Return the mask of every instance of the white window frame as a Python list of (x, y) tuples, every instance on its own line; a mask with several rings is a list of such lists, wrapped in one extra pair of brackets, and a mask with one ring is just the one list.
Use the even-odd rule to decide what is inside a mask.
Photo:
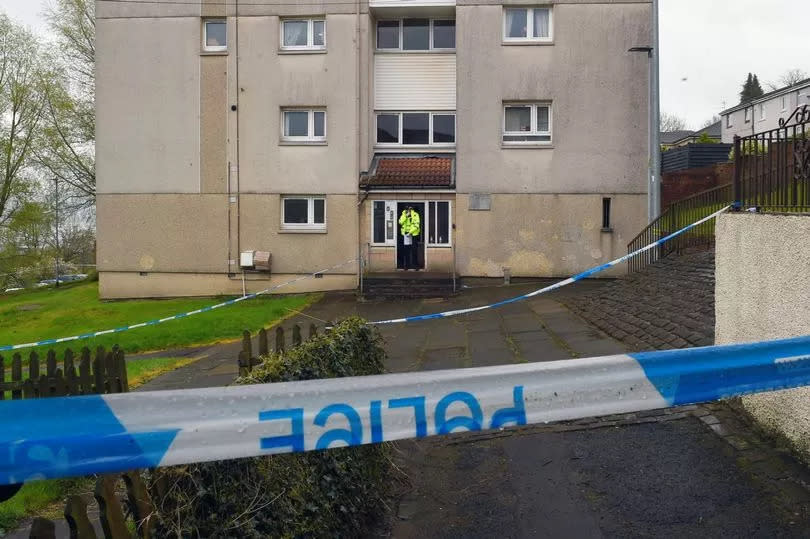
[[(383, 247), (395, 247), (397, 239), (397, 201), (393, 200), (387, 200), (376, 199), (371, 200), (370, 209), (370, 243), (372, 246)], [(384, 203), (387, 212), (388, 208), (392, 208), (391, 220), (393, 223), (393, 238), (387, 238), (387, 228), (384, 229), (385, 241), (381, 243), (374, 241), (374, 205), (379, 202)], [(385, 216), (383, 227), (387, 227), (385, 223), (389, 221), (388, 216)]]
[[(457, 115), (455, 110), (451, 111), (426, 111), (422, 110), (394, 111), (381, 111), (375, 111), (374, 120), (374, 129), (375, 139), (374, 143), (376, 147), (384, 148), (388, 147), (405, 148), (437, 147), (442, 148), (452, 148), (456, 146), (456, 142), (449, 143), (445, 142), (433, 143), (433, 119), (434, 115), (452, 115), (454, 118), (454, 136), (457, 141)], [(429, 118), (428, 130), (429, 138), (428, 144), (403, 144), (403, 114), (428, 114)], [(377, 131), (377, 120), (379, 115), (394, 115), (398, 116), (398, 142), (394, 143), (381, 143), (376, 141)]]
[[(305, 51), (309, 50), (316, 51), (321, 51), (326, 49), (327, 37), (327, 26), (325, 17), (293, 17), (281, 19), (279, 36), (280, 42), (280, 49), (286, 51)], [(288, 22), (307, 22), (307, 45), (299, 46), (288, 46), (284, 44), (284, 25)], [(324, 41), (323, 45), (314, 45), (314, 22), (323, 22), (324, 26)]]
[[(502, 129), (501, 140), (503, 145), (515, 145), (519, 146), (523, 145), (550, 146), (553, 142), (553, 108), (551, 102), (541, 101), (536, 102), (504, 102), (502, 114)], [(506, 111), (507, 107), (530, 107), (530, 131), (506, 132)], [(548, 131), (541, 132), (537, 130), (537, 107), (544, 107), (548, 108), (549, 122)], [(550, 140), (546, 141), (536, 140), (528, 141), (508, 141), (503, 138), (507, 136), (543, 136), (548, 135)]]
[(766, 119), (765, 108), (764, 103), (760, 103), (756, 106), (758, 107), (759, 117), (758, 121), (763, 121)]
[(789, 100), (789, 96), (787, 94), (782, 96), (781, 97), (781, 111), (784, 112), (787, 110), (787, 105)]
[[(552, 6), (532, 6), (510, 5), (504, 5), (502, 16), (502, 37), (504, 43), (548, 43), (553, 42), (554, 32), (554, 18)], [(508, 37), (507, 19), (506, 14), (508, 9), (525, 9), (527, 12), (527, 37)], [(532, 37), (534, 32), (534, 9), (548, 10), (549, 14), (549, 37)]]
[[(326, 197), (321, 195), (317, 196), (307, 195), (285, 195), (281, 197), (281, 228), (284, 230), (307, 230), (324, 231), (327, 227), (327, 208)], [(308, 204), (307, 209), (307, 223), (285, 223), (286, 203), (287, 200), (307, 200)], [(324, 223), (314, 223), (314, 206), (315, 200), (322, 200), (324, 205)]]
[[(452, 200), (428, 200), (426, 203), (425, 215), (426, 214), (425, 236), (428, 242), (426, 246), (431, 247), (446, 248), (452, 246), (453, 238), (453, 226)], [(431, 203), (437, 204), (441, 202), (448, 202), (448, 241), (445, 243), (430, 242), (430, 227), (431, 219), (438, 232), (438, 211), (434, 212), (431, 212), (430, 207)]]
[(733, 126), (732, 119), (732, 113), (730, 113), (726, 115), (726, 119), (725, 126), (726, 128), (730, 128)]
[[(281, 109), (281, 142), (312, 142), (319, 143), (327, 141), (327, 130), (328, 118), (325, 107), (310, 108), (294, 107), (285, 107)], [(285, 134), (286, 128), (286, 112), (308, 112), (308, 124), (306, 136), (289, 136)], [(322, 112), (324, 115), (324, 132), (323, 136), (314, 136), (314, 122), (315, 112)]]
[[(409, 17), (397, 18), (394, 17), (390, 18), (383, 18), (375, 22), (374, 27), (375, 51), (380, 52), (417, 53), (424, 53), (434, 51), (440, 52), (449, 51), (455, 51), (456, 47), (450, 48), (439, 48), (434, 46), (434, 21), (439, 20), (451, 20), (456, 21), (455, 17), (437, 17), (433, 18), (424, 17)], [(404, 49), (404, 37), (403, 30), (404, 26), (403, 21), (407, 19), (424, 19), (427, 18), (429, 21), (429, 49), (409, 50)], [(378, 35), (377, 28), (378, 22), (391, 22), (396, 20), (399, 25), (398, 44), (398, 48), (379, 48), (377, 40)]]
[(744, 119), (745, 123), (749, 123), (751, 120), (751, 112), (753, 108), (752, 106), (750, 107), (746, 106), (744, 109)]
[[(222, 18), (204, 18), (202, 21), (202, 49), (206, 52), (222, 52), (227, 51), (228, 47), (227, 46), (228, 35), (227, 20)], [(226, 34), (226, 45), (212, 46), (207, 45), (207, 34), (208, 30), (207, 27), (208, 23), (218, 23), (225, 24)]]

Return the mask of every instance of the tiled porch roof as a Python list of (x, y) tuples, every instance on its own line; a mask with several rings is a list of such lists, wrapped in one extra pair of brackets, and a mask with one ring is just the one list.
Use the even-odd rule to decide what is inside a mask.
[(375, 155), (370, 172), (360, 178), (360, 186), (367, 189), (394, 188), (403, 188), (448, 189), (454, 187), (454, 155), (411, 155), (405, 156)]

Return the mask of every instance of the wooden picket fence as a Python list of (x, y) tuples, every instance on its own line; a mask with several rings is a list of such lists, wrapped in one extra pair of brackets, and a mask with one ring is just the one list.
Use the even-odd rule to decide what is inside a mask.
[[(13, 354), (10, 363), (10, 379), (6, 380), (6, 360), (0, 355), (0, 400), (4, 399), (8, 391), (12, 400), (98, 394), (124, 393), (129, 391), (124, 352), (116, 346), (111, 351), (100, 347), (93, 353), (85, 346), (77, 358), (71, 349), (65, 351), (60, 365), (53, 349), (47, 352), (44, 367), (38, 353), (34, 350), (28, 356), (25, 370), (21, 354)], [(93, 495), (98, 504), (98, 519), (105, 539), (129, 539), (133, 537), (126, 524), (128, 514), (136, 524), (137, 536), (143, 538), (153, 538), (154, 519), (150, 518), (155, 510), (139, 471), (132, 471), (122, 474), (107, 474), (97, 477)], [(64, 515), (69, 527), (71, 539), (98, 539), (85, 499), (78, 495), (72, 495), (67, 498)], [(38, 517), (33, 520), (29, 536), (33, 539), (56, 539), (56, 523), (47, 519)], [(126, 498), (121, 500), (119, 494), (125, 490)]]
[(65, 351), (61, 369), (58, 364), (56, 354), (52, 349), (46, 353), (45, 372), (41, 372), (41, 361), (37, 352), (33, 351), (28, 355), (27, 376), (23, 373), (23, 357), (18, 353), (13, 355), (10, 364), (10, 380), (6, 381), (6, 361), (0, 354), (0, 401), (6, 397), (6, 392), (10, 392), (12, 400), (61, 396), (119, 393), (128, 391), (128, 384), (124, 353), (117, 346), (108, 352), (100, 346), (93, 355), (88, 347), (82, 348), (79, 358), (75, 357), (73, 351), (69, 349)]
[[(238, 359), (239, 371), (239, 376), (245, 376), (250, 373), (253, 367), (261, 363), (261, 357), (268, 355), (271, 351), (269, 344), (270, 331), (263, 328), (257, 333), (257, 354), (253, 355), (253, 347), (251, 333), (247, 330), (243, 330), (242, 341), (242, 348), (239, 353)], [(282, 352), (288, 348), (288, 344), (293, 347), (300, 345), (304, 341), (300, 324), (294, 324), (291, 330), (291, 338), (289, 344), (287, 337), (288, 333), (281, 326), (277, 326), (273, 331), (274, 337), (274, 344), (273, 351)], [(333, 325), (328, 323), (321, 330), (314, 324), (309, 324), (307, 340), (318, 335), (319, 331), (328, 331)]]

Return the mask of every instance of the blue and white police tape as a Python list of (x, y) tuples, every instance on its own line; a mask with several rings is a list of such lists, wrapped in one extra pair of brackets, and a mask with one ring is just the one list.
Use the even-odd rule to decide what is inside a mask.
[(35, 342), (11, 345), (0, 345), (0, 352), (55, 344), (92, 338), (108, 334), (119, 333), (126, 331), (155, 325), (211, 311), (223, 307), (233, 305), (240, 302), (257, 297), (296, 283), (353, 263), (357, 262), (357, 258), (353, 258), (328, 268), (287, 281), (255, 293), (247, 294), (237, 298), (191, 311), (177, 314), (163, 318), (121, 327), (66, 337), (51, 339), (47, 339)]
[(558, 289), (622, 263), (637, 255), (659, 246), (672, 239), (716, 217), (731, 207), (728, 206), (648, 245), (609, 262), (592, 268), (551, 285), (529, 293), (486, 305), (469, 308), (387, 320), (368, 322), (373, 325), (381, 325), (413, 322), (457, 316), (499, 307), (524, 300)]
[(35, 480), (291, 452), (297, 452), (447, 434), (462, 431), (475, 431), (645, 410), (701, 402), (750, 393), (810, 385), (810, 336), (786, 340), (503, 366), (216, 388), (12, 401), (0, 401), (0, 485)]

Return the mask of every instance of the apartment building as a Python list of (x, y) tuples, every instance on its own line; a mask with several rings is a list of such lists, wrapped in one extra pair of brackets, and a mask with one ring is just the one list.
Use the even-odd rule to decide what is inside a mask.
[(793, 85), (784, 87), (767, 93), (753, 101), (737, 105), (721, 112), (722, 132), (722, 143), (733, 143), (734, 135), (742, 137), (778, 128), (780, 119), (786, 119), (799, 107), (806, 106), (810, 107), (810, 78)]
[[(648, 0), (562, 0), (539, 3), (468, 0), (394, 0), (299, 2), (208, 0), (196, 4), (156, 0), (150, 3), (97, 1), (97, 178), (98, 264), (102, 297), (203, 295), (258, 290), (359, 257), (366, 273), (389, 273), (403, 267), (403, 242), (397, 219), (406, 206), (420, 213), (423, 231), (416, 241), (416, 263), (423, 271), (468, 276), (563, 276), (624, 254), (626, 245), (646, 223), (648, 58), (627, 49), (651, 43), (651, 6)], [(302, 280), (281, 292), (356, 288), (361, 265), (353, 261), (314, 279)], [(252, 263), (242, 255), (270, 252), (269, 266)]]

